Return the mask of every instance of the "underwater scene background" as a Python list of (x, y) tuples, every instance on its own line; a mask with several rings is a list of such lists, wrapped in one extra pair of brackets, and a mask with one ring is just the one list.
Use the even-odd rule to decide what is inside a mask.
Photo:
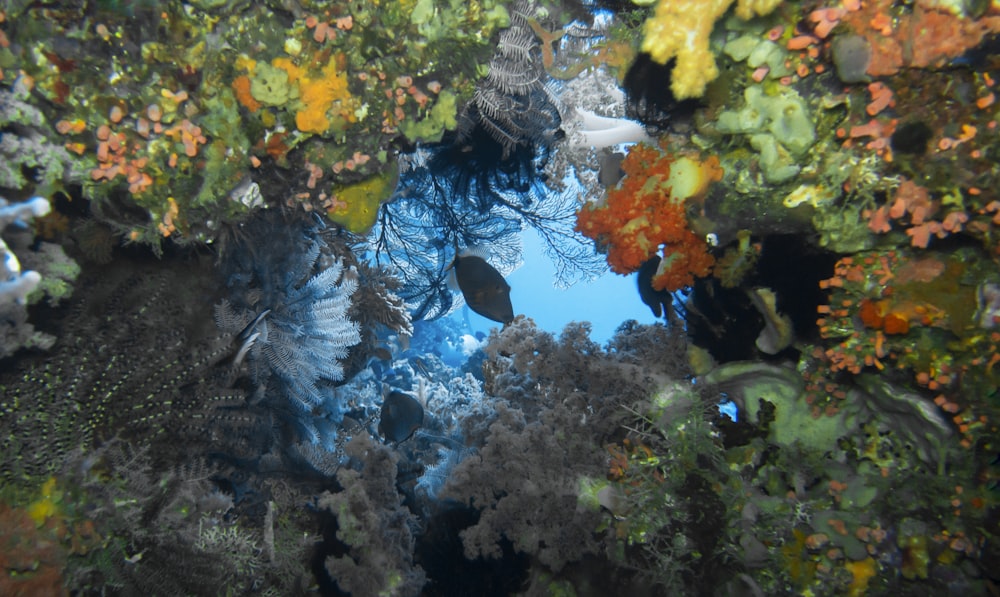
[(80, 2), (3, 0), (0, 11), (0, 595), (353, 595), (357, 596), (656, 595), (1000, 595), (1000, 451), (1000, 153), (1000, 3), (996, 0), (88, 0)]

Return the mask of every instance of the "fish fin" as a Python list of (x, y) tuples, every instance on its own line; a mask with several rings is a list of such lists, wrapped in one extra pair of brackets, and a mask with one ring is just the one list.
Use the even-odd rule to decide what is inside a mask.
[(486, 247), (479, 245), (475, 245), (464, 248), (459, 254), (459, 257), (478, 257), (489, 263), (490, 252)]
[(460, 293), (461, 289), (458, 283), (456, 267), (455, 269), (454, 265), (455, 263), (454, 260), (447, 270), (447, 281), (446, 283), (449, 290), (456, 293)]

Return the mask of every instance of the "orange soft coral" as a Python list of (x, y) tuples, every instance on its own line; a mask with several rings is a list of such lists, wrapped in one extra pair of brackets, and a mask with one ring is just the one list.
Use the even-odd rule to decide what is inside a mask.
[[(635, 271), (662, 247), (662, 259), (660, 267), (652, 281), (653, 288), (674, 291), (693, 283), (694, 276), (707, 276), (715, 262), (704, 240), (700, 239), (688, 228), (683, 197), (679, 199), (667, 181), (671, 179), (671, 168), (674, 158), (644, 144), (639, 144), (632, 147), (622, 165), (625, 176), (617, 187), (609, 190), (604, 205), (583, 207), (578, 213), (576, 229), (586, 236), (595, 240), (607, 250), (607, 260), (613, 272), (625, 274)], [(716, 172), (712, 170), (706, 177), (716, 177)]]

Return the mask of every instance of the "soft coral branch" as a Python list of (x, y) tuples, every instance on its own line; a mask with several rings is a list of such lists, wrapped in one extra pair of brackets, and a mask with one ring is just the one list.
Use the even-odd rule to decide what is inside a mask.
[[(688, 228), (684, 202), (686, 197), (675, 191), (674, 186), (680, 186), (680, 176), (672, 177), (671, 170), (678, 160), (647, 145), (640, 144), (632, 147), (622, 165), (625, 175), (617, 187), (609, 190), (604, 204), (599, 206), (590, 205), (583, 208), (577, 214), (577, 230), (604, 246), (607, 251), (607, 260), (612, 270), (620, 274), (631, 273), (662, 248), (663, 261), (652, 282), (656, 289), (676, 290), (692, 283), (694, 276), (707, 276), (715, 260), (708, 252), (707, 244)], [(708, 183), (719, 178), (721, 171), (714, 160), (698, 162), (686, 158), (685, 175), (699, 179), (691, 187), (694, 195), (703, 193)]]

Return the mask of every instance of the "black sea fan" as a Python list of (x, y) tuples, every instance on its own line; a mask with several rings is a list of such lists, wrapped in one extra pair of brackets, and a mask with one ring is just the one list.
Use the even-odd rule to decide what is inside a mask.
[(409, 302), (413, 319), (432, 319), (448, 314), (456, 306), (452, 291), (447, 288), (447, 270), (459, 250), (478, 245), (490, 254), (489, 262), (505, 276), (521, 264), (520, 232), (532, 228), (540, 237), (557, 266), (556, 283), (562, 285), (593, 276), (604, 267), (587, 241), (574, 231), (577, 192), (558, 181), (550, 185), (544, 173), (555, 144), (562, 137), (560, 105), (543, 65), (543, 55), (533, 28), (547, 15), (531, 0), (521, 0), (511, 11), (511, 25), (501, 33), (488, 73), (459, 117), (458, 138), (438, 145), (421, 147), (411, 155), (401, 157), (401, 178), (395, 199), (383, 205), (369, 243), (377, 264), (391, 266), (404, 281), (398, 294)]
[(420, 149), (406, 158), (396, 199), (382, 206), (369, 242), (376, 264), (392, 266), (404, 283), (397, 293), (411, 305), (413, 319), (433, 319), (447, 314), (454, 308), (453, 293), (447, 286), (447, 270), (454, 258), (456, 249), (477, 246), (487, 250), (491, 264), (505, 276), (518, 267), (521, 261), (521, 231), (533, 229), (543, 241), (547, 254), (557, 265), (557, 283), (567, 284), (601, 270), (603, 265), (588, 243), (574, 231), (576, 198), (571, 192), (556, 193), (549, 187), (542, 171), (551, 152), (543, 144), (519, 146), (505, 158), (501, 147), (480, 130), (471, 140), (471, 145), (444, 144)]

